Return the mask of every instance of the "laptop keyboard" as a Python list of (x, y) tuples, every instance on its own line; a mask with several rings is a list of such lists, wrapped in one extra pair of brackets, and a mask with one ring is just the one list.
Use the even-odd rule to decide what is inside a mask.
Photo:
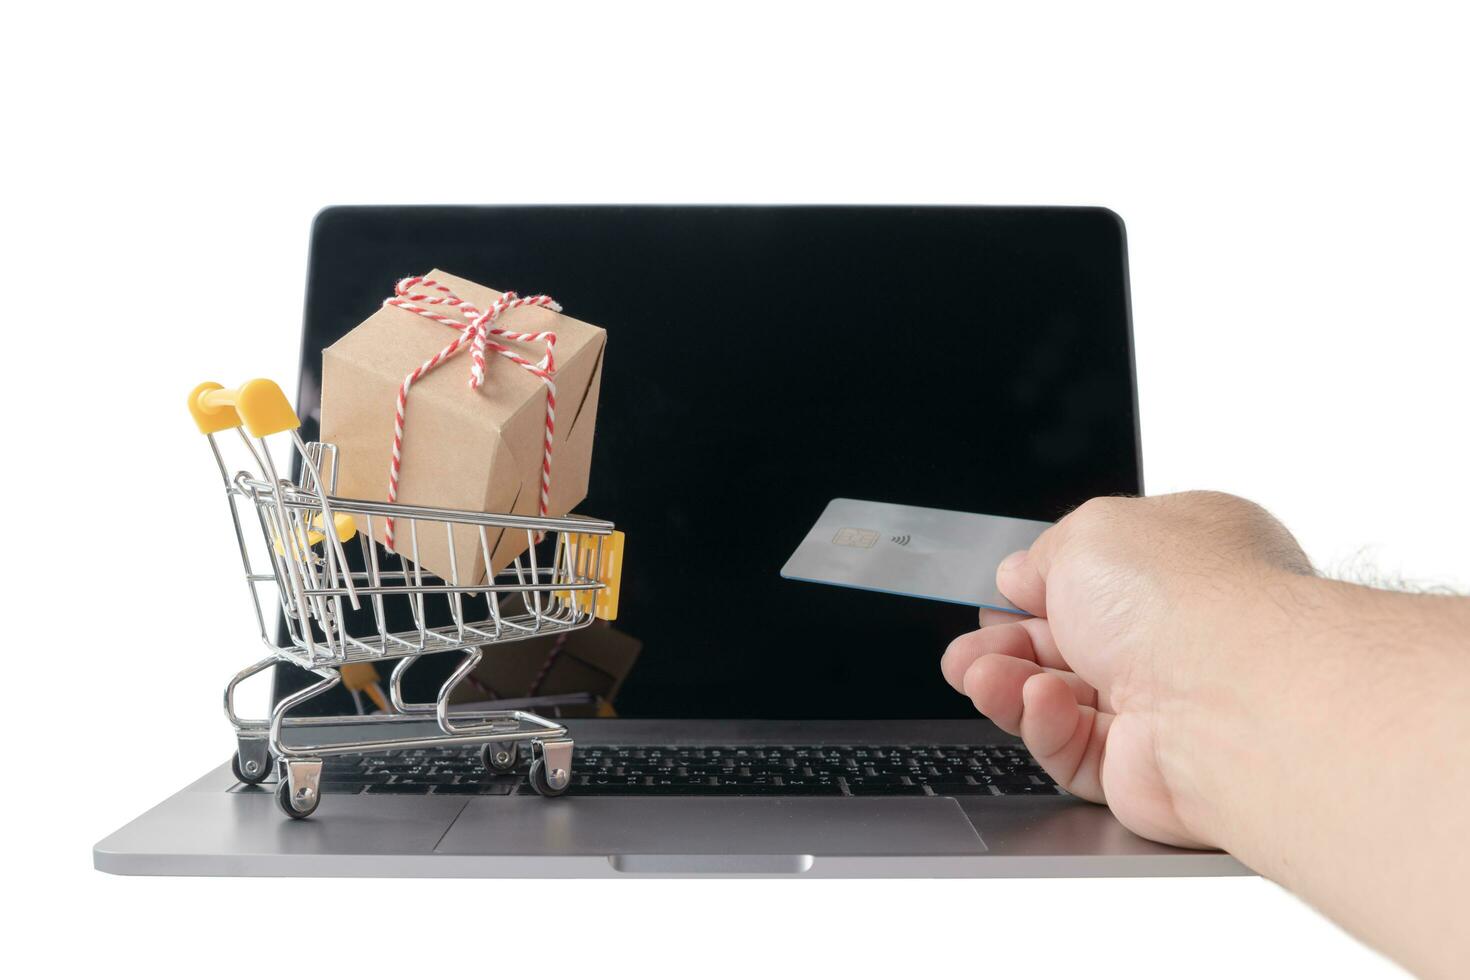
[[(833, 796), (905, 795), (976, 796), (1065, 795), (1022, 748), (1016, 745), (794, 746), (578, 746), (575, 750), (572, 783), (567, 795), (600, 796)], [(499, 775), (486, 772), (473, 748), (430, 748), (326, 758), (321, 783), (324, 793), (469, 796), (535, 793), (525, 779), (526, 763), (515, 774)]]

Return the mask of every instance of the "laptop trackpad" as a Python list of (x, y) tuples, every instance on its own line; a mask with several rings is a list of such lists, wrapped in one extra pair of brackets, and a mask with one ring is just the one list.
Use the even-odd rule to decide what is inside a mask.
[(606, 856), (618, 871), (652, 873), (799, 873), (823, 856), (971, 856), (985, 853), (986, 847), (954, 798), (738, 798), (734, 799), (566, 797), (547, 801), (517, 797), (473, 799), (437, 846), (436, 854)]

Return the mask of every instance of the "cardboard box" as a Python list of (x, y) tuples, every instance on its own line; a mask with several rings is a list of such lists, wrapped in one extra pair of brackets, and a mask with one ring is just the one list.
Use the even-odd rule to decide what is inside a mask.
[(457, 688), (451, 701), (457, 704), (490, 700), (552, 698), (562, 695), (590, 694), (602, 704), (613, 706), (621, 686), (632, 669), (642, 647), (641, 641), (600, 620), (584, 628), (553, 636), (481, 647), (484, 658), (468, 679)]
[[(468, 388), (472, 357), (464, 349), (415, 382), (407, 398), (398, 492), (398, 503), (535, 516), (539, 510), (547, 393), (543, 380), (492, 351), (486, 351), (484, 384), (476, 391)], [(454, 341), (456, 329), (402, 309), (384, 306), (324, 352), (320, 439), (338, 446), (337, 495), (348, 498), (386, 502), (397, 394), (406, 375)], [(551, 473), (549, 515), (563, 516), (586, 497), (606, 335), (603, 329), (544, 308), (524, 307), (504, 312), (494, 325), (522, 332), (554, 331), (557, 402)], [(452, 577), (447, 529), (443, 524), (417, 522), (418, 554), (422, 567), (457, 585), (480, 584), (488, 579), (478, 530), (463, 527), (454, 532), (455, 571)], [(490, 307), (501, 293), (437, 269), (427, 275), (481, 310)], [(492, 575), (527, 548), (524, 531), (490, 532)], [(397, 551), (412, 557), (409, 522), (400, 519), (395, 530)], [(506, 343), (532, 361), (540, 360), (544, 345)], [(384, 542), (385, 522), (374, 520), (373, 536)]]

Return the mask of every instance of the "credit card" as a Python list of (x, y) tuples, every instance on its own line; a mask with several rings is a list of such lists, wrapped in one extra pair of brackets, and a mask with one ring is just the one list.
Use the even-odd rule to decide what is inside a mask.
[(1000, 561), (1013, 552), (1028, 548), (1051, 524), (1033, 520), (840, 498), (832, 500), (781, 571), (782, 577), (793, 580), (846, 587), (1020, 613), (995, 587), (995, 572)]

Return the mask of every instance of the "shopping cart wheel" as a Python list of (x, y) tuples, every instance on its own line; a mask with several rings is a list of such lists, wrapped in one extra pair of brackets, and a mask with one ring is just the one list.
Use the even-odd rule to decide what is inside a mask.
[(276, 800), (282, 811), (294, 819), (303, 819), (313, 814), (320, 802), (320, 780), (322, 765), (321, 759), (288, 759), (283, 762), (280, 782), (276, 791)]
[(486, 743), (481, 750), (481, 759), (486, 769), (495, 773), (509, 773), (515, 771), (518, 765), (520, 757), (520, 744), (516, 742)]
[(293, 800), (288, 782), (283, 778), (275, 792), (276, 801), (283, 812), (293, 819), (304, 819), (312, 815), (319, 804), (320, 800), (319, 794), (314, 794), (309, 801), (297, 801)]
[(532, 762), (528, 775), (530, 784), (536, 792), (544, 797), (556, 797), (564, 794), (570, 784), (570, 780), (560, 788), (552, 788), (547, 775), (545, 763), (542, 759), (537, 759)]
[[(231, 758), (231, 767), (233, 775), (239, 782), (249, 785), (256, 785), (264, 781), (269, 777), (271, 769), (268, 750), (264, 762), (258, 759), (251, 759), (243, 760), (238, 750)], [(257, 771), (253, 772), (246, 771), (253, 767)]]

